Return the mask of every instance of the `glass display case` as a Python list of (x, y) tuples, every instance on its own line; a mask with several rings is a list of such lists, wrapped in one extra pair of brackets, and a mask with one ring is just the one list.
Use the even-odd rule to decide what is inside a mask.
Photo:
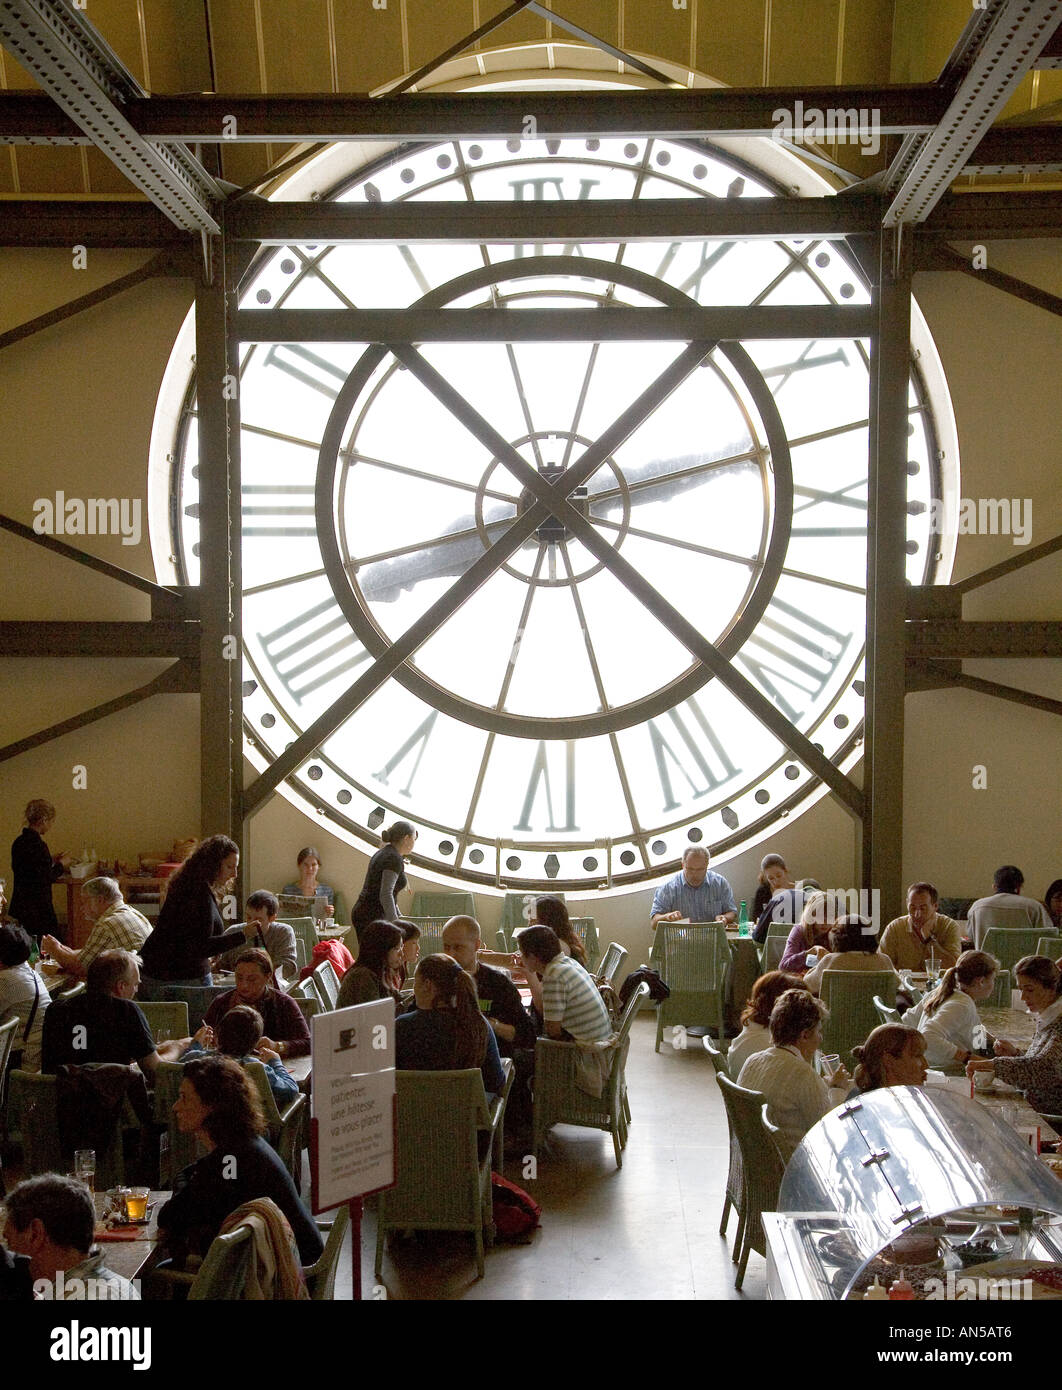
[(1062, 1263), (1062, 1183), (1008, 1124), (974, 1101), (936, 1088), (891, 1087), (851, 1100), (824, 1117), (805, 1137), (786, 1168), (776, 1213), (764, 1215), (770, 1297), (786, 1299), (842, 1299), (859, 1296), (876, 1277), (884, 1287), (901, 1276), (911, 1283), (916, 1297), (975, 1296), (973, 1275), (982, 1280), (996, 1266), (1001, 1277), (1012, 1276), (1030, 1262)]

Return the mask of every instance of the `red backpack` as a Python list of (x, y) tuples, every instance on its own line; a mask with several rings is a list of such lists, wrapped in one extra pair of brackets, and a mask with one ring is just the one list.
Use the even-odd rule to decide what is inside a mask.
[(540, 1223), (541, 1208), (526, 1191), (497, 1173), (492, 1171), (492, 1210), (496, 1236), (500, 1240), (527, 1244)]

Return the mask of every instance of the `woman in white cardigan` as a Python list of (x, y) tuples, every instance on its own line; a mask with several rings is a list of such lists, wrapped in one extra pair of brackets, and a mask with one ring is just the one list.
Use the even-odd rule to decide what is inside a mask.
[[(933, 1067), (942, 1067), (954, 1064), (966, 1064), (974, 1055), (974, 1033), (980, 1022), (976, 1004), (992, 995), (999, 961), (987, 953), (971, 950), (963, 953), (955, 965), (946, 971), (938, 988), (923, 1001), (917, 1028), (926, 1038), (928, 1064)], [(988, 1047), (992, 1046), (994, 1039), (988, 1037)]]

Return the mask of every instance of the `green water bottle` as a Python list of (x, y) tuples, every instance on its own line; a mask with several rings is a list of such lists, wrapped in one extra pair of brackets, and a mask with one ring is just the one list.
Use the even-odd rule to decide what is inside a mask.
[(746, 900), (741, 900), (738, 918), (738, 933), (740, 937), (748, 937), (750, 932), (750, 926)]

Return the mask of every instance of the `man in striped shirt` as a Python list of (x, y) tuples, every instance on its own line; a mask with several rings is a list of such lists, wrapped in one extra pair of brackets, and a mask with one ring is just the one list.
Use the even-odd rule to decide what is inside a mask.
[(94, 925), (81, 950), (67, 948), (50, 935), (43, 936), (42, 947), (68, 974), (84, 979), (93, 961), (106, 950), (122, 950), (136, 955), (152, 930), (152, 925), (145, 916), (125, 902), (119, 885), (114, 879), (101, 876), (87, 880), (82, 887), (83, 912)]
[(551, 928), (536, 925), (518, 933), (521, 962), (530, 980), (533, 974), (541, 977), (541, 1009), (546, 1036), (558, 1040), (589, 1042), (603, 1041), (612, 1034), (611, 1022), (597, 986), (580, 964), (562, 952), (559, 939)]

